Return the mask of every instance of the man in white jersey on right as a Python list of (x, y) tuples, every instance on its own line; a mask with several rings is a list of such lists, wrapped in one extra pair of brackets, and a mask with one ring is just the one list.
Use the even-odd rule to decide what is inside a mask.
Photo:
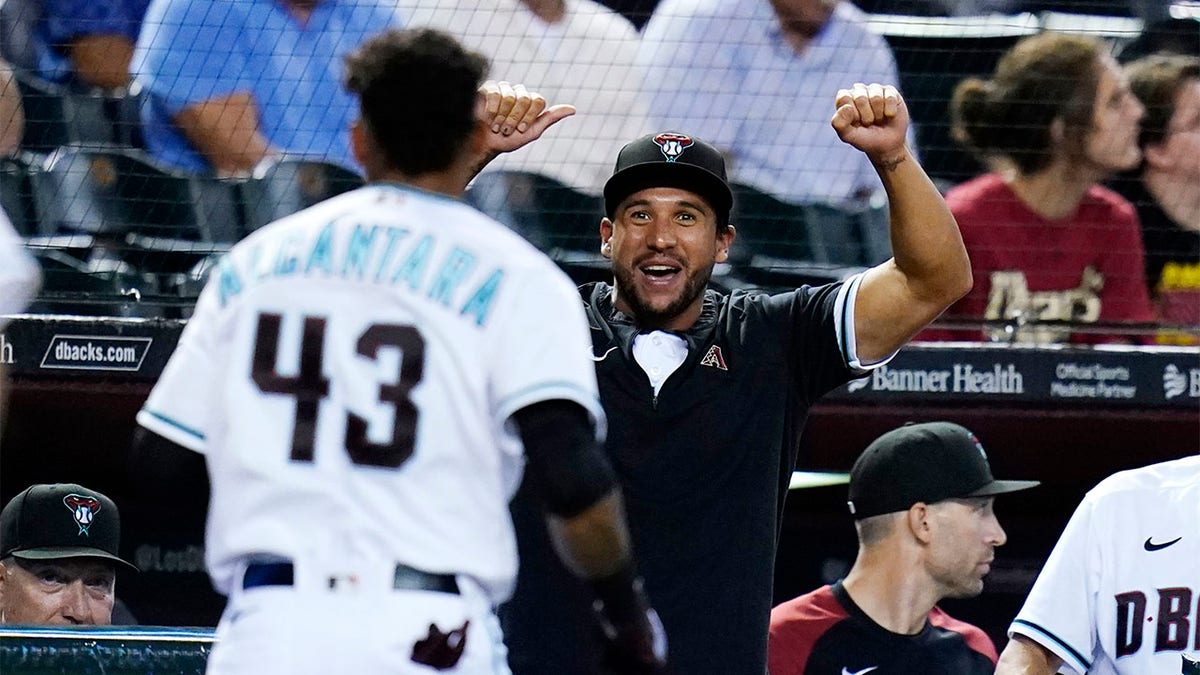
[(1184, 656), (1200, 652), (1200, 455), (1113, 474), (1090, 491), (1074, 513), (1009, 631), (1010, 639), (997, 664), (996, 675), (1048, 675), (1059, 672), (1105, 675), (1176, 675), (1184, 671)]
[(352, 130), (353, 150), (372, 183), (267, 226), (234, 247), (212, 275), (169, 363), (137, 419), (166, 453), (182, 447), (204, 454), (211, 483), (205, 558), (214, 586), (229, 598), (208, 665), (209, 673), (504, 673), (505, 653), (493, 608), (511, 594), (518, 562), (508, 507), (528, 457), (530, 474), (546, 488), (548, 519), (564, 561), (592, 583), (611, 658), (620, 672), (658, 673), (665, 658), (665, 637), (635, 575), (619, 493), (598, 441), (603, 425), (582, 305), (570, 280), (530, 244), (457, 199), (482, 149), (521, 141), (487, 133), (495, 117), (510, 115), (522, 135), (537, 135), (570, 112), (508, 88), (483, 100), (477, 93), (487, 62), (441, 32), (393, 30), (370, 40), (347, 60), (347, 87), (359, 97), (361, 118)]

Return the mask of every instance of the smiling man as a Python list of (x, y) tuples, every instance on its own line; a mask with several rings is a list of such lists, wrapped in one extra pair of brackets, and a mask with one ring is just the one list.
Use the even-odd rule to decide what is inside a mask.
[(30, 487), (9, 502), (0, 514), (0, 624), (47, 625), (107, 625), (111, 623), (115, 596), (116, 566), (120, 564), (136, 571), (135, 566), (118, 557), (120, 518), (115, 503), (105, 495), (76, 484), (38, 484)]
[(983, 447), (972, 432), (954, 423), (908, 424), (878, 437), (859, 457), (850, 473), (849, 504), (859, 538), (859, 553), (847, 578), (777, 606), (771, 613), (770, 664), (771, 675), (856, 675), (874, 671), (918, 675), (989, 675), (998, 657), (992, 641), (977, 627), (955, 620), (936, 606), (941, 599), (979, 596), (997, 548), (1007, 540), (993, 510), (993, 496), (1037, 486), (1035, 481), (1002, 481), (994, 480)]
[[(797, 459), (799, 439), (809, 407), (826, 392), (882, 364), (912, 336), (970, 288), (970, 267), (954, 218), (905, 143), (910, 117), (894, 86), (857, 84), (829, 95), (832, 132), (869, 159), (890, 195), (893, 259), (843, 282), (774, 294), (740, 291), (725, 295), (706, 287), (715, 265), (725, 260), (735, 238), (725, 161), (713, 146), (687, 133), (667, 131), (639, 138), (623, 147), (604, 192), (606, 216), (599, 225), (601, 253), (611, 260), (614, 283), (589, 284), (579, 289), (589, 318), (601, 402), (611, 423), (605, 446), (623, 486), (639, 568), (669, 636), (672, 672), (762, 675), (765, 669), (776, 541), (786, 488)], [(501, 612), (515, 674), (585, 672), (590, 658), (576, 647), (590, 639), (587, 595), (554, 559), (544, 525), (537, 521), (537, 496), (528, 486), (513, 505), (523, 559), (515, 598)]]

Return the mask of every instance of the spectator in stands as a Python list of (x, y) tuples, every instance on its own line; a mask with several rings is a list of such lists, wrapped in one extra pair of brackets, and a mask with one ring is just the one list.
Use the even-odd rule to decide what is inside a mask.
[(628, 139), (648, 133), (645, 107), (639, 95), (640, 74), (633, 61), (640, 41), (636, 30), (625, 18), (592, 0), (403, 0), (398, 4), (409, 25), (438, 27), (458, 37), (467, 46), (489, 56), (492, 70), (515, 82), (531, 82), (546, 99), (571, 101), (579, 111), (570, 122), (554, 129), (538, 142), (501, 157), (489, 164), (487, 169), (541, 173), (575, 188), (598, 196), (611, 170), (611, 159)]
[(860, 544), (856, 561), (845, 579), (777, 606), (772, 610), (768, 666), (772, 675), (800, 675), (812, 673), (865, 673), (883, 665), (889, 672), (937, 675), (991, 675), (997, 660), (996, 648), (984, 632), (975, 626), (951, 618), (936, 605), (944, 598), (966, 598), (980, 595), (996, 549), (1007, 541), (992, 507), (995, 495), (1032, 488), (1037, 481), (995, 481), (983, 448), (973, 433), (955, 423), (906, 424), (879, 437), (859, 456), (851, 472), (848, 498)]
[(119, 557), (120, 519), (116, 504), (103, 494), (76, 484), (35, 484), (12, 499), (0, 513), (0, 624), (63, 625), (106, 625), (112, 623), (117, 565), (136, 570), (134, 566)]
[(332, 162), (356, 169), (350, 150), (349, 131), (355, 109), (352, 97), (341, 88), (342, 58), (370, 35), (402, 24), (398, 10), (385, 0), (239, 0), (235, 2), (210, 2), (206, 0), (152, 0), (134, 56), (133, 69), (151, 99), (143, 110), (144, 134), (149, 152), (164, 164), (188, 171), (233, 175), (249, 172), (262, 161), (282, 154)]
[(20, 92), (12, 66), (0, 58), (0, 157), (10, 155), (18, 150), (23, 133), (24, 118)]
[[(1071, 327), (1038, 325), (1045, 321), (1083, 323), (1151, 321), (1153, 315), (1143, 273), (1143, 249), (1136, 213), (1128, 201), (1097, 183), (1101, 180), (1137, 165), (1141, 157), (1136, 138), (1144, 109), (1130, 91), (1122, 71), (1097, 40), (1084, 36), (1045, 33), (1022, 39), (1001, 58), (992, 80), (969, 78), (958, 85), (951, 103), (956, 135), (994, 171), (951, 189), (946, 198), (959, 224), (971, 259), (975, 278), (973, 291), (948, 311), (947, 316), (971, 320), (1006, 320), (1010, 324), (986, 331), (991, 339), (1037, 342), (1081, 341), (1086, 342), (1128, 341), (1128, 337), (1071, 331)], [(979, 338), (979, 332), (927, 332), (923, 338)]]
[(119, 89), (130, 83), (130, 63), (143, 18), (150, 0), (44, 0), (40, 3), (42, 13), (37, 27), (35, 43), (38, 55), (38, 70), (42, 78), (55, 82), (73, 84), (87, 88)]
[(732, 182), (747, 184), (787, 202), (856, 206), (883, 188), (869, 159), (840, 142), (829, 126), (827, 93), (850, 82), (899, 82), (895, 60), (884, 38), (866, 29), (864, 13), (850, 3), (837, 0), (663, 0), (645, 28), (638, 58), (646, 67), (645, 97), (651, 108), (651, 126), (662, 129), (683, 129), (710, 142), (726, 155)]
[[(1156, 300), (1159, 318), (1174, 323), (1200, 325), (1200, 56), (1161, 55), (1146, 57), (1125, 66), (1131, 88), (1148, 112), (1142, 122), (1139, 140), (1143, 158), (1140, 167), (1115, 183), (1114, 187), (1135, 205), (1137, 210), (1146, 251), (1146, 281)], [(1183, 336), (1163, 334), (1159, 341), (1196, 341)]]

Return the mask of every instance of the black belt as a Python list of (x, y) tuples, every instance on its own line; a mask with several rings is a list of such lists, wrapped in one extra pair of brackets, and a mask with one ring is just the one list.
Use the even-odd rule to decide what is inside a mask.
[[(394, 573), (393, 588), (399, 590), (420, 590), (454, 594), (460, 593), (455, 576), (447, 574), (435, 574), (416, 569), (403, 564), (397, 564)], [(247, 566), (243, 575), (242, 588), (247, 589), (266, 586), (294, 586), (294, 565), (289, 562), (274, 562), (272, 563), (252, 563)]]

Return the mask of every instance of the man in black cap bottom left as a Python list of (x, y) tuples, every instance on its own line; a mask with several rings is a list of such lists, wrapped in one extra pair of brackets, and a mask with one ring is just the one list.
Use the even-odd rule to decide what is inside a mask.
[(136, 570), (134, 566), (118, 556), (120, 537), (120, 518), (115, 502), (103, 494), (76, 484), (35, 484), (12, 499), (0, 513), (0, 624), (49, 625), (106, 625), (111, 623), (115, 597), (116, 568), (120, 565)]

